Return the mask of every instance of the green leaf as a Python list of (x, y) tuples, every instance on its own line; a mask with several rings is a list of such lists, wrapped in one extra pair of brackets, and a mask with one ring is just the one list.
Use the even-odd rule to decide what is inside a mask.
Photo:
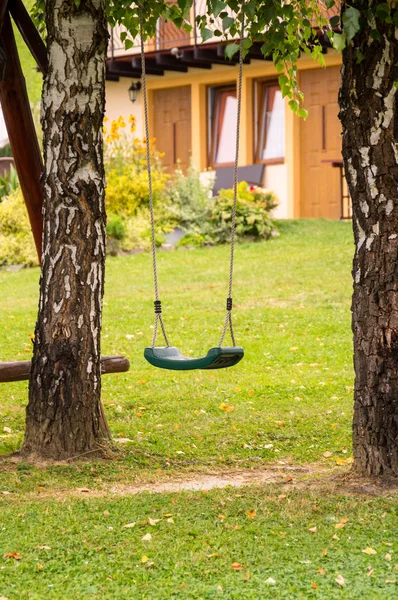
[(328, 9), (332, 8), (335, 4), (335, 0), (326, 0), (325, 5), (326, 3), (326, 8)]
[(202, 41), (205, 42), (213, 37), (213, 31), (205, 27), (203, 27), (200, 32), (201, 33)]
[(127, 50), (133, 47), (134, 46), (134, 42), (130, 39), (126, 39), (124, 43), (125, 47), (126, 51)]
[(282, 73), (285, 69), (285, 67), (283, 63), (279, 61), (275, 64), (275, 67), (278, 73)]
[(297, 115), (297, 116), (306, 120), (308, 116), (308, 111), (306, 109), (302, 108), (298, 110)]
[(346, 36), (347, 42), (349, 42), (353, 39), (356, 34), (360, 29), (360, 12), (356, 8), (352, 7), (348, 7), (345, 11), (342, 18), (343, 24), (343, 30)]
[(235, 21), (236, 20), (229, 16), (225, 16), (227, 17), (223, 18), (222, 23), (223, 30), (224, 32), (230, 28), (234, 23)]
[(289, 80), (287, 76), (283, 74), (278, 77), (278, 81), (280, 88), (289, 82)]
[(220, 0), (215, 0), (213, 4), (213, 13), (214, 17), (217, 17), (221, 12), (223, 10), (226, 8), (226, 4), (224, 1)]
[(330, 19), (330, 24), (331, 28), (334, 28), (339, 26), (340, 22), (340, 16), (336, 15)]
[(235, 43), (231, 43), (233, 44), (228, 44), (225, 49), (225, 54), (227, 58), (231, 59), (239, 50), (239, 45)]
[(343, 51), (346, 46), (346, 39), (345, 34), (334, 33), (332, 40), (333, 47), (338, 51)]
[(297, 101), (298, 100), (290, 100), (288, 104), (291, 109), (294, 113), (298, 113), (299, 109), (299, 105)]

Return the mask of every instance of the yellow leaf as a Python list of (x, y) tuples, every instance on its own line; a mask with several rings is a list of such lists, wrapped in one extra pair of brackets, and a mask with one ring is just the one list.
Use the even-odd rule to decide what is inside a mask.
[(339, 523), (335, 525), (335, 529), (343, 529), (345, 527), (345, 523)]
[(324, 548), (322, 552), (322, 555), (325, 556), (328, 554), (328, 549), (326, 548)]
[(152, 535), (149, 533), (145, 534), (141, 539), (143, 541), (151, 541), (152, 539)]
[(142, 563), (146, 563), (150, 560), (149, 559), (145, 554), (144, 556), (142, 556), (141, 561)]
[(313, 581), (311, 584), (312, 589), (318, 589), (318, 587)]
[(392, 560), (392, 557), (390, 553), (387, 553), (385, 556), (385, 560), (390, 561)]
[(335, 580), (338, 584), (338, 585), (343, 586), (345, 585), (345, 581), (342, 575), (339, 574)]
[(16, 560), (21, 560), (21, 556), (19, 553), (15, 552), (8, 552), (3, 555), (4, 558), (12, 558)]
[(317, 527), (315, 526), (313, 527), (308, 529), (308, 532), (315, 533), (317, 532)]
[(37, 562), (37, 567), (40, 571), (41, 570), (44, 568), (42, 564), (38, 563)]
[(122, 527), (125, 528), (132, 528), (137, 524), (134, 522), (126, 524)]
[(243, 568), (240, 563), (236, 562), (235, 562), (230, 565), (230, 568), (234, 570), (239, 571), (243, 570)]
[(247, 513), (247, 515), (249, 519), (253, 519), (256, 515), (256, 511), (254, 510), (248, 510)]
[(373, 555), (377, 554), (376, 550), (370, 547), (365, 548), (367, 549), (362, 550), (362, 552), (368, 555)]
[(107, 510), (103, 511), (103, 513), (104, 516), (109, 516), (110, 514), (111, 513)]
[(224, 521), (226, 518), (226, 516), (222, 514), (219, 514), (218, 517), (221, 521)]
[(226, 406), (225, 411), (227, 413), (233, 412), (235, 409), (235, 407), (233, 406)]
[(338, 538), (337, 534), (334, 534), (332, 537), (332, 539), (339, 540), (339, 536)]
[(321, 575), (325, 575), (325, 570), (323, 568), (319, 568), (317, 571), (317, 573), (319, 573)]
[(250, 577), (250, 573), (249, 570), (247, 570), (245, 575), (243, 576), (243, 580), (245, 581), (249, 581)]

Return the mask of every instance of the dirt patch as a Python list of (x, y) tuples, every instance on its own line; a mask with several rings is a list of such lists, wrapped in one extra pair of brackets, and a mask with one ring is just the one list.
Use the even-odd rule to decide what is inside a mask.
[(71, 488), (67, 490), (54, 489), (45, 489), (25, 494), (26, 498), (63, 500), (67, 498), (96, 498), (108, 496), (118, 497), (138, 494), (148, 492), (153, 494), (172, 493), (178, 493), (184, 491), (205, 491), (230, 487), (238, 489), (248, 486), (276, 486), (285, 491), (297, 490), (308, 491), (315, 490), (327, 494), (359, 496), (363, 495), (380, 496), (393, 493), (398, 495), (398, 482), (374, 481), (356, 477), (354, 473), (340, 467), (326, 467), (318, 463), (305, 466), (285, 465), (270, 465), (262, 469), (232, 469), (203, 474), (185, 472), (180, 475), (154, 482), (143, 482), (131, 484), (125, 483), (110, 484), (100, 489), (81, 488)]

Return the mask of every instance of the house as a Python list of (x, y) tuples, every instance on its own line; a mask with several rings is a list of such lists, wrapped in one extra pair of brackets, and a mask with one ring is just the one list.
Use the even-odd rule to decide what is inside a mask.
[[(299, 59), (298, 70), (299, 84), (305, 95), (305, 105), (310, 115), (306, 121), (294, 116), (279, 90), (276, 71), (272, 62), (263, 58), (259, 44), (254, 44), (244, 64), (240, 153), (239, 162), (240, 166), (265, 163), (263, 186), (275, 190), (281, 202), (275, 214), (278, 218), (318, 217), (337, 219), (350, 216), (342, 168), (340, 123), (338, 117), (338, 92), (340, 84), (341, 55), (332, 49), (325, 35), (323, 40), (326, 68), (322, 68), (306, 55)], [(185, 169), (191, 162), (202, 171), (232, 164), (234, 159), (238, 68), (237, 59), (231, 62), (225, 58), (223, 45), (215, 37), (202, 44), (195, 23), (195, 10), (199, 10), (203, 0), (197, 0), (191, 14), (192, 33), (180, 31), (170, 22), (159, 19), (156, 38), (146, 42), (146, 63), (149, 110), (150, 135), (156, 138), (156, 148), (164, 154), (164, 165), (170, 171), (179, 163)], [(139, 41), (126, 52), (120, 38), (121, 28), (112, 30), (107, 69), (107, 114), (111, 119), (134, 114), (137, 120), (137, 134), (142, 136), (143, 108), (140, 88), (141, 66)], [(137, 101), (131, 103), (128, 91), (132, 83)]]

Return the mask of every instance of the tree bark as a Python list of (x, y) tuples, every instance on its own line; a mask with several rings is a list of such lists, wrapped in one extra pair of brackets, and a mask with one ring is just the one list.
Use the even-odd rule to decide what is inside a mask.
[(105, 220), (102, 127), (104, 109), (107, 32), (105, 13), (105, 0), (84, 0), (79, 7), (72, 0), (46, 0), (48, 68), (43, 90), (42, 109), (42, 123), (44, 135), (44, 201), (43, 218), (44, 228), (39, 310), (36, 328), (26, 421), (26, 430), (22, 453), (40, 458), (62, 459), (98, 450), (109, 433), (105, 420), (101, 415), (100, 337), (105, 257)]
[[(343, 153), (345, 170), (353, 207), (353, 225), (356, 250), (353, 265), (353, 280), (352, 325), (354, 337), (354, 356), (355, 378), (353, 431), (354, 467), (359, 473), (370, 476), (398, 477), (398, 165), (398, 122), (397, 89), (394, 83), (398, 78), (398, 47), (397, 34), (392, 25), (373, 21), (368, 23), (343, 52), (342, 83), (340, 95), (340, 116), (343, 127)], [(364, 11), (363, 1), (356, 0), (349, 5)], [(367, 8), (372, 8), (377, 3), (370, 1)], [(358, 49), (364, 57), (358, 62)]]

